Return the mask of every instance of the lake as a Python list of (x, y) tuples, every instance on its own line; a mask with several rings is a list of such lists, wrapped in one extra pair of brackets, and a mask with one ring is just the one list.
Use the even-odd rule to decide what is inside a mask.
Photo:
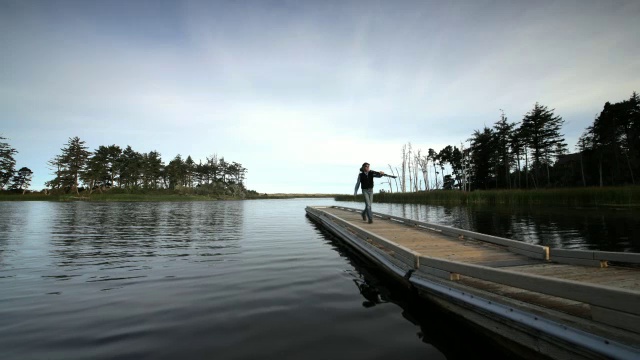
[[(359, 257), (304, 215), (306, 205), (340, 205), (361, 208), (363, 203), (336, 202), (331, 199), (292, 199), (284, 200), (149, 203), (23, 202), (0, 202), (0, 359), (245, 359), (266, 358), (289, 359), (459, 359), (502, 356), (502, 349), (491, 345), (481, 333), (418, 298), (386, 277), (374, 265)], [(376, 211), (515, 238), (526, 242), (566, 248), (640, 252), (640, 227), (633, 212), (580, 209), (538, 209), (443, 207), (419, 205), (373, 204)]]

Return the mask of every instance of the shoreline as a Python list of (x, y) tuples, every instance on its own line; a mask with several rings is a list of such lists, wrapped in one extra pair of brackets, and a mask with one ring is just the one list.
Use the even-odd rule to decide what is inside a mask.
[(278, 199), (307, 198), (335, 198), (338, 194), (287, 194), (283, 193), (236, 196), (230, 195), (209, 195), (183, 194), (171, 192), (164, 193), (160, 192), (146, 193), (94, 193), (85, 195), (81, 193), (79, 194), (57, 194), (27, 193), (25, 194), (4, 192), (0, 194), (0, 201), (40, 201), (63, 202), (85, 201), (88, 202), (159, 202), (204, 201), (222, 201), (245, 200)]
[[(397, 193), (383, 192), (374, 194), (374, 202), (383, 203), (415, 204), (450, 205), (548, 205), (571, 206), (623, 207), (629, 209), (640, 209), (640, 186), (633, 185), (618, 187), (586, 187), (520, 190), (478, 190), (471, 192), (463, 192), (455, 190), (439, 190), (408, 193)], [(340, 195), (336, 197), (336, 201), (363, 201), (362, 196)]]

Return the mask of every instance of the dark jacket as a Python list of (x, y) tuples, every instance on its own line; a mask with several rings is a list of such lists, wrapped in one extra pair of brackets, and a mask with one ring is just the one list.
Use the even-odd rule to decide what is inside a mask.
[(373, 189), (374, 185), (374, 178), (379, 178), (383, 176), (378, 172), (370, 170), (368, 173), (362, 172), (360, 172), (355, 188), (354, 195), (357, 194), (358, 188), (361, 185), (362, 190), (369, 189)]

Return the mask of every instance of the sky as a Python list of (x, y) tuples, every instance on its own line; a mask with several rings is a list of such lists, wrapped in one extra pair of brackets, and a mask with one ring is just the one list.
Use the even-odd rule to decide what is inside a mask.
[(510, 122), (518, 122), (539, 101), (565, 120), (562, 131), (571, 150), (606, 102), (620, 102), (640, 88), (640, 1), (331, 1), (143, 1), (68, 1), (0, 0), (0, 136), (18, 151), (16, 168), (26, 166), (34, 172), (31, 188), (39, 191), (54, 176), (46, 164), (76, 135), (93, 151), (101, 145), (130, 146), (139, 153), (158, 151), (166, 164), (178, 154), (202, 161), (214, 154), (247, 167), (246, 188), (263, 193), (353, 193), (360, 164), (370, 162), (372, 169), (387, 171), (402, 164), (402, 146), (410, 142), (414, 150), (439, 150), (448, 145), (461, 147), (476, 129), (494, 126), (503, 110)]

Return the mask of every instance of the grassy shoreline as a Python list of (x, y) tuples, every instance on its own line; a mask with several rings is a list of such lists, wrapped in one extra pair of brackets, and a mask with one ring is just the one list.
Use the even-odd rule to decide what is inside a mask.
[[(434, 191), (411, 193), (375, 193), (375, 202), (386, 203), (468, 205), (478, 204), (499, 205), (551, 205), (574, 206), (592, 206), (605, 207), (610, 206), (640, 209), (640, 186), (627, 186), (623, 187), (606, 187), (568, 188), (530, 190), (482, 190), (470, 192), (452, 191)], [(24, 194), (7, 192), (0, 192), (0, 201), (50, 201), (59, 202), (80, 201), (103, 202), (154, 202), (244, 200), (270, 199), (315, 198), (333, 198), (337, 201), (363, 201), (362, 196), (358, 196), (335, 194), (302, 194), (298, 193), (252, 194), (241, 196), (185, 193), (178, 191), (127, 192), (121, 191), (116, 192), (68, 194), (51, 194), (47, 195), (37, 192)]]
[(235, 200), (279, 199), (304, 198), (333, 198), (338, 195), (335, 194), (266, 194), (241, 196), (223, 195), (207, 195), (187, 194), (169, 191), (165, 192), (159, 192), (142, 193), (108, 192), (101, 193), (95, 192), (91, 194), (86, 193), (74, 194), (51, 194), (47, 195), (40, 193), (30, 193), (24, 194), (4, 192), (0, 193), (0, 201), (43, 201), (64, 202), (79, 201), (102, 202), (165, 202), (188, 201), (212, 201)]
[[(485, 190), (469, 192), (453, 191), (435, 191), (412, 193), (375, 193), (375, 202), (386, 203), (429, 204), (468, 205), (475, 204), (504, 205), (554, 205), (577, 206), (610, 206), (636, 208), (640, 208), (640, 186), (626, 186), (624, 187), (606, 187), (568, 188), (530, 190)], [(362, 196), (341, 195), (336, 197), (336, 201), (363, 201)]]

